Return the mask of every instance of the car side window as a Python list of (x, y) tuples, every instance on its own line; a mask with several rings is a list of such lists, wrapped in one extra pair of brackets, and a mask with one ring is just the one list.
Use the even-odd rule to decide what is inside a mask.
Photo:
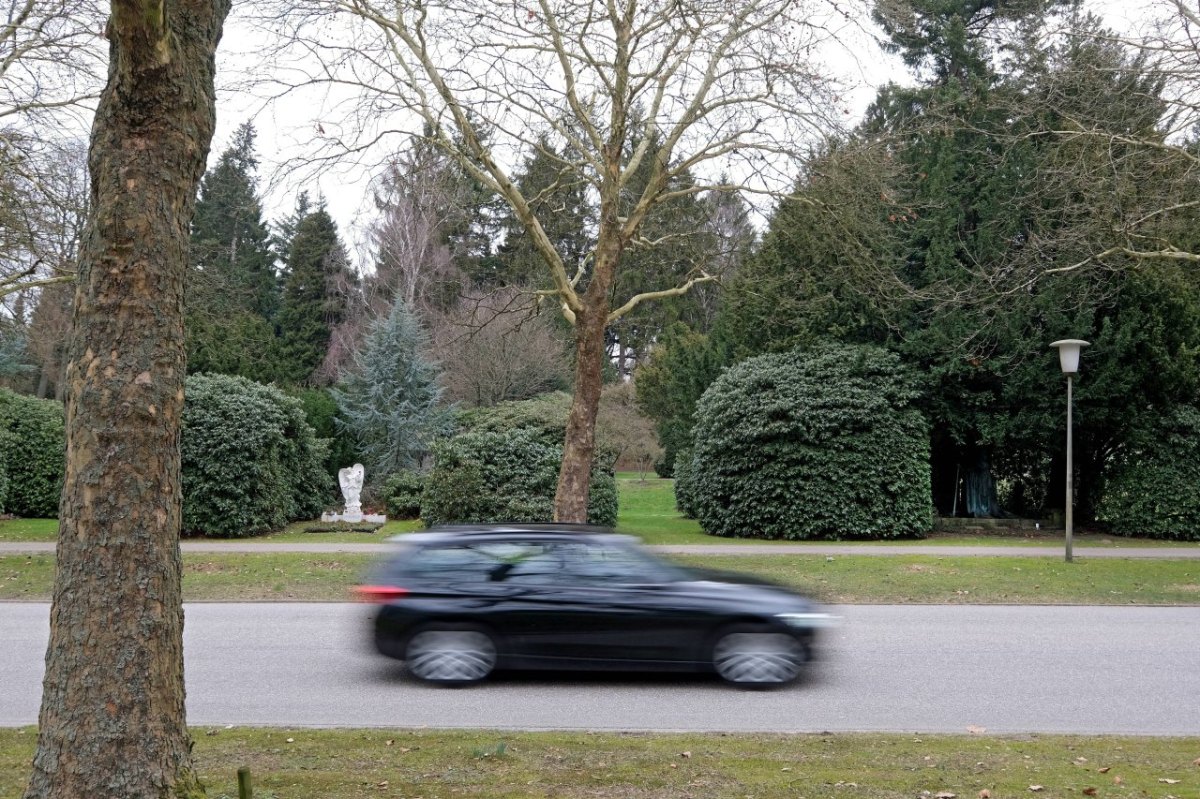
[(568, 544), (562, 546), (565, 575), (570, 579), (587, 583), (624, 584), (657, 583), (671, 579), (669, 572), (660, 564), (633, 549), (623, 547), (592, 544)]
[(464, 544), (426, 547), (414, 553), (407, 559), (405, 571), (412, 575), (430, 579), (485, 581), (503, 580), (515, 566), (542, 553), (543, 548), (528, 544), (503, 542), (499, 543), (490, 543)]

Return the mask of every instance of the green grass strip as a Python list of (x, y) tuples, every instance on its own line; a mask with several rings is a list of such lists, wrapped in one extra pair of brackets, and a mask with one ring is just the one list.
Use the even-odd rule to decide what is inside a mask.
[[(891, 556), (824, 556), (771, 554), (747, 556), (688, 555), (674, 558), (687, 564), (756, 575), (788, 585), (830, 604), (887, 604), (902, 603), (997, 604), (1200, 605), (1200, 560), (1078, 559), (1070, 565), (1054, 558)], [(189, 601), (345, 601), (375, 556), (355, 554), (275, 553), (271, 554), (189, 553), (184, 556), (184, 597)], [(0, 600), (44, 600), (50, 597), (53, 574), (53, 555), (0, 556)]]
[[(835, 735), (518, 733), (416, 730), (195, 729), (195, 761), (210, 798), (237, 797), (236, 770), (249, 767), (256, 799), (375, 799), (379, 797), (522, 799), (660, 799), (668, 797), (718, 799), (918, 799), (922, 797), (1104, 797), (1115, 799), (1194, 797), (1200, 784), (1200, 739), (1049, 736), (842, 734)], [(0, 730), (0, 797), (21, 795), (35, 744), (35, 730)]]

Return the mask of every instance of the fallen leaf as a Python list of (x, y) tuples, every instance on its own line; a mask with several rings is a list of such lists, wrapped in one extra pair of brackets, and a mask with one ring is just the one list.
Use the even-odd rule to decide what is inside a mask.
[(934, 795), (936, 799), (956, 799), (957, 794), (948, 791), (944, 791), (938, 793)]
[(1158, 782), (1166, 784), (1177, 784), (1181, 781), (1177, 779), (1165, 778), (1159, 778)]
[(290, 737), (286, 739), (287, 744), (288, 743), (293, 743), (295, 739)]
[(390, 739), (385, 742), (386, 747), (387, 746), (393, 746), (394, 744), (394, 740)]
[(1030, 785), (1028, 790), (1035, 792), (1039, 792), (1044, 790), (1044, 786), (1040, 785)]
[(389, 782), (385, 780), (385, 781), (378, 782), (377, 787), (382, 788), (386, 788), (389, 786)]
[(782, 771), (785, 772), (789, 772), (793, 769), (790, 767), (784, 767), (780, 770)]
[(1104, 774), (1104, 773), (1108, 773), (1110, 771), (1111, 767), (1102, 767), (1098, 769), (1098, 772)]
[(1083, 789), (1083, 794), (1087, 796), (1097, 796), (1097, 789), (1093, 787), (1088, 787)]
[(685, 751), (680, 754), (681, 757), (686, 758), (691, 758), (692, 754), (690, 751)]
[(1077, 757), (1074, 762), (1077, 764), (1084, 764), (1088, 762), (1087, 758), (1083, 757)]
[(679, 767), (678, 766), (676, 763), (671, 763), (669, 767), (675, 769)]
[(987, 727), (971, 725), (966, 728), (969, 734), (982, 734), (986, 732)]

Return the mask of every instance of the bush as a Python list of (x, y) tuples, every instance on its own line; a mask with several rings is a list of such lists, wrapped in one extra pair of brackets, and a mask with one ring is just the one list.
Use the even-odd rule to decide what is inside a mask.
[(676, 508), (686, 517), (690, 519), (696, 519), (696, 488), (692, 464), (693, 454), (691, 449), (683, 449), (678, 452), (674, 461), (674, 489)]
[(386, 512), (390, 519), (410, 520), (420, 518), (422, 510), (422, 496), (425, 488), (426, 476), (421, 472), (414, 470), (402, 470), (389, 476), (385, 482), (383, 492), (386, 505)]
[[(307, 422), (313, 428), (316, 438), (328, 441), (328, 449), (325, 465), (326, 471), (335, 479), (339, 469), (361, 461), (360, 455), (357, 451), (352, 437), (340, 431), (339, 424), (340, 416), (336, 401), (327, 388), (293, 388), (286, 391), (287, 395), (299, 400)], [(373, 476), (368, 474), (368, 480)]]
[[(553, 502), (562, 455), (561, 443), (551, 443), (545, 430), (522, 427), (513, 429), (468, 431), (434, 445), (435, 465), (426, 483), (422, 506), (422, 517), (426, 525), (453, 523), (548, 522), (552, 520)], [(602, 460), (592, 468), (588, 521), (593, 524), (612, 526), (617, 520), (617, 498), (616, 484), (610, 461)]]
[(4, 512), (31, 518), (57, 518), (65, 466), (65, 430), (62, 404), (52, 400), (41, 400), (0, 389), (0, 432), (7, 432), (8, 438), (4, 448), (6, 453), (7, 496), (4, 502)]
[(1175, 410), (1149, 429), (1138, 431), (1132, 435), (1125, 453), (1118, 462), (1106, 483), (1097, 511), (1097, 519), (1107, 523), (1115, 534), (1173, 540), (1200, 541), (1200, 409), (1185, 407)]
[(713, 535), (778, 539), (898, 538), (924, 535), (932, 524), (928, 429), (923, 416), (911, 405), (919, 393), (896, 356), (879, 348), (826, 345), (812, 350), (760, 356), (743, 362), (725, 372), (707, 389), (698, 406), (691, 474), (685, 480), (685, 490), (703, 530)]
[(4, 514), (9, 485), (7, 464), (9, 448), (13, 446), (11, 435), (6, 430), (0, 430), (0, 514)]
[(300, 403), (277, 389), (239, 377), (216, 375), (188, 376), (181, 434), (184, 534), (220, 537), (245, 537), (279, 529), (291, 521), (317, 517), (332, 497), (333, 480), (325, 470), (326, 442), (317, 439), (306, 420)]

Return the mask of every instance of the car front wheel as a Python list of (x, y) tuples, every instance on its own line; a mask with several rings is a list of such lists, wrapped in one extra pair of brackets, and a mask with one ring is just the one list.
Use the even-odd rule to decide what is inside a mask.
[(464, 685), (479, 682), (491, 674), (497, 663), (497, 648), (491, 636), (481, 629), (471, 627), (440, 626), (425, 628), (412, 636), (407, 646), (405, 658), (409, 672), (416, 678), (425, 682), (447, 685)]
[(807, 660), (806, 648), (801, 642), (787, 634), (751, 627), (735, 627), (723, 631), (718, 637), (713, 648), (713, 666), (720, 677), (729, 683), (746, 687), (768, 687), (785, 685), (795, 680), (800, 674)]

